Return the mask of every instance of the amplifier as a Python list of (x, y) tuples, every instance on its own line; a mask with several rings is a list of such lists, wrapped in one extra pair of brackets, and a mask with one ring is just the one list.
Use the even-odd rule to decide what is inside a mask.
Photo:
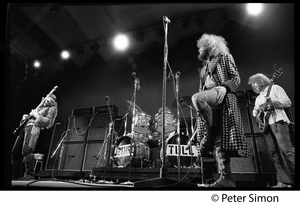
[(93, 110), (93, 114), (105, 114), (110, 113), (109, 110), (110, 108), (111, 113), (115, 116), (116, 116), (118, 111), (118, 107), (113, 104), (111, 106), (110, 104), (108, 108), (108, 105), (104, 105), (94, 106)]
[(78, 109), (73, 109), (72, 112), (71, 116), (90, 116), (88, 115), (92, 114), (92, 108), (82, 108)]

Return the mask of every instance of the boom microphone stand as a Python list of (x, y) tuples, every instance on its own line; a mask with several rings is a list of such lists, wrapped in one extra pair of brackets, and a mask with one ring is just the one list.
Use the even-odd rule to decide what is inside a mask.
[(165, 145), (166, 145), (164, 137), (165, 133), (165, 118), (166, 96), (166, 88), (167, 70), (167, 65), (168, 59), (167, 61), (168, 53), (167, 36), (168, 24), (171, 21), (165, 16), (163, 16), (163, 22), (165, 33), (164, 57), (163, 74), (163, 80), (162, 101), (162, 126), (163, 124), (161, 136), (162, 144), (162, 164), (160, 170), (160, 177), (155, 179), (140, 181), (134, 183), (134, 187), (148, 187), (146, 188), (153, 187), (166, 187), (170, 186), (183, 187), (197, 187), (197, 185), (191, 185), (191, 184), (172, 179), (167, 178), (168, 172), (165, 162), (166, 158), (165, 159), (166, 150)]

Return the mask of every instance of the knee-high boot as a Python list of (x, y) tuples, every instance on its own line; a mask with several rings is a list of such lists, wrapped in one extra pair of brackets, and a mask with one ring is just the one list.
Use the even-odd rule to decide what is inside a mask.
[(207, 126), (209, 129), (212, 125), (213, 121), (213, 116), (211, 108), (208, 104), (204, 109), (199, 112), (203, 115), (203, 116), (207, 124)]
[(206, 185), (206, 187), (215, 187), (219, 188), (223, 187), (227, 188), (231, 188), (235, 187), (235, 182), (231, 175), (230, 158), (230, 157), (227, 152), (223, 152), (219, 149), (221, 148), (219, 147), (214, 150), (214, 152), (215, 158), (217, 162), (218, 166), (218, 170), (220, 174), (220, 178), (213, 183), (209, 185)]
[(29, 154), (24, 157), (23, 161), (25, 164), (25, 172), (23, 178), (20, 179), (34, 179), (34, 159), (33, 154)]

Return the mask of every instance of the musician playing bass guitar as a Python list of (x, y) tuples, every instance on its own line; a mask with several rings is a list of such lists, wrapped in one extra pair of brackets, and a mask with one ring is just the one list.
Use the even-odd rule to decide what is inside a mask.
[(276, 171), (277, 185), (271, 187), (290, 187), (295, 184), (290, 174), (295, 170), (295, 149), (290, 140), (289, 129), (289, 124), (291, 123), (284, 110), (284, 108), (287, 108), (291, 106), (291, 102), (284, 89), (280, 86), (273, 83), (273, 79), (268, 78), (265, 74), (258, 73), (250, 76), (248, 83), (252, 88), (254, 92), (258, 94), (255, 100), (255, 106), (253, 110), (253, 116), (257, 118), (258, 122), (260, 123), (263, 121), (259, 118), (262, 112), (264, 113), (263, 117), (268, 117), (264, 119), (266, 128), (263, 131), (267, 145), (269, 149), (270, 155), (273, 159), (275, 165)]
[[(54, 94), (50, 93), (44, 98), (43, 97), (40, 104), (37, 108), (32, 110), (29, 115), (25, 114), (20, 123), (21, 126), (25, 121), (25, 125), (19, 132), (11, 152), (11, 163), (13, 168), (12, 181), (20, 178), (23, 180), (27, 180), (34, 179), (34, 160), (33, 153), (35, 149), (41, 130), (48, 129), (52, 127), (55, 121), (58, 112), (57, 108), (56, 97)], [(25, 163), (25, 172), (23, 177), (21, 177), (22, 167), (22, 162)]]

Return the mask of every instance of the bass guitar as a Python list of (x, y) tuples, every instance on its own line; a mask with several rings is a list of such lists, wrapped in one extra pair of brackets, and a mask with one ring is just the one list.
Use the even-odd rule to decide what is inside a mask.
[[(260, 132), (265, 134), (267, 133), (268, 123), (268, 121), (272, 110), (273, 112), (274, 108), (269, 105), (265, 104), (264, 108), (260, 109), (258, 114), (256, 117), (256, 119), (258, 123), (258, 127)], [(283, 72), (281, 68), (277, 69), (276, 70), (272, 77), (268, 88), (267, 93), (265, 97), (269, 97), (271, 89), (274, 83), (274, 80), (278, 78)]]
[[(25, 126), (32, 117), (33, 116), (28, 115), (25, 119), (22, 119), (22, 120), (19, 127), (14, 130), (13, 135), (18, 135), (20, 132)], [(35, 109), (36, 110), (37, 110), (43, 105), (46, 98), (45, 97)], [(49, 95), (54, 93), (54, 91), (59, 87), (55, 86), (46, 97), (50, 96)]]

